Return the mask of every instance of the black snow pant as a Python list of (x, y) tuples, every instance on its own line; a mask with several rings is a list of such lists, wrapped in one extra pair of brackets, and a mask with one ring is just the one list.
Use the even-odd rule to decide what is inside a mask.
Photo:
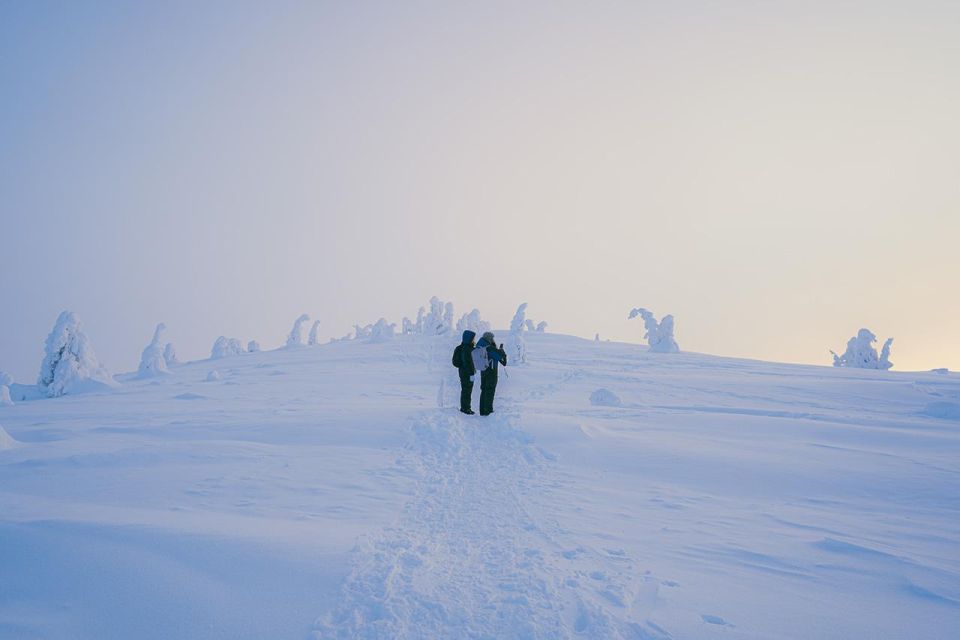
[(481, 415), (487, 415), (493, 412), (493, 404), (498, 378), (498, 373), (495, 368), (491, 367), (481, 372), (481, 390), (479, 411)]
[(474, 383), (471, 379), (471, 376), (463, 369), (459, 369), (459, 375), (461, 387), (460, 406), (461, 411), (471, 411), (471, 399)]

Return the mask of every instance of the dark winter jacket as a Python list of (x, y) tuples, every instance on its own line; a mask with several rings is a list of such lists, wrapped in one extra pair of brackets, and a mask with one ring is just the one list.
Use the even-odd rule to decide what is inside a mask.
[(462, 343), (455, 350), (455, 357), (459, 363), (460, 375), (474, 376), (476, 372), (472, 357), (472, 352), (474, 348), (475, 331), (465, 330), (462, 336)]
[(507, 357), (505, 351), (497, 347), (495, 343), (487, 340), (487, 338), (481, 338), (477, 344), (477, 347), (485, 347), (490, 361), (490, 369), (496, 372), (499, 363), (505, 365), (507, 364)]

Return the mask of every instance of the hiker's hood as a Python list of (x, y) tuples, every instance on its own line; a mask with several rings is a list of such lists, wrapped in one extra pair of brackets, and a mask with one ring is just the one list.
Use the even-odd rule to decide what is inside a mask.
[(484, 347), (493, 345), (493, 343), (485, 337), (481, 337), (477, 344), (478, 347)]
[(465, 344), (472, 342), (476, 335), (476, 333), (470, 330), (464, 330), (462, 336), (462, 343)]

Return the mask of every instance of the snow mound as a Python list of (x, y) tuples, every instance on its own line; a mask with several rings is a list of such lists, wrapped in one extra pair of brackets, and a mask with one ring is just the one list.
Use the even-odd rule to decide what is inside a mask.
[(213, 382), (222, 380), (222, 374), (217, 370), (212, 370), (207, 374), (206, 381), (209, 382)]
[(621, 406), (622, 404), (621, 398), (611, 391), (605, 388), (600, 388), (591, 393), (590, 398), (591, 404), (597, 406)]
[(8, 434), (4, 428), (0, 424), (0, 450), (6, 450), (14, 448), (19, 443)]
[(99, 361), (75, 314), (69, 311), (64, 311), (60, 315), (45, 344), (45, 354), (37, 384), (47, 396), (54, 397), (73, 392), (116, 386), (113, 376)]
[(945, 401), (939, 401), (928, 403), (925, 407), (922, 413), (931, 417), (948, 420), (960, 421), (960, 403), (949, 402)]

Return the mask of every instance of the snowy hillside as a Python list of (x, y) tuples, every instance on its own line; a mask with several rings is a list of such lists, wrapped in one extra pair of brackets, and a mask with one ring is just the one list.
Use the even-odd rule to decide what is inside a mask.
[(57, 398), (24, 400), (24, 387), (10, 388), (15, 405), (0, 407), (0, 484), (0, 638), (202, 638), (786, 638), (960, 638), (960, 377), (954, 374), (884, 372), (773, 364), (700, 355), (650, 353), (643, 347), (529, 332), (526, 337), (527, 363), (501, 374), (496, 413), (487, 418), (459, 414), (451, 339), (402, 336), (380, 342), (355, 341), (246, 354), (178, 366), (157, 377), (118, 376), (119, 388)]

